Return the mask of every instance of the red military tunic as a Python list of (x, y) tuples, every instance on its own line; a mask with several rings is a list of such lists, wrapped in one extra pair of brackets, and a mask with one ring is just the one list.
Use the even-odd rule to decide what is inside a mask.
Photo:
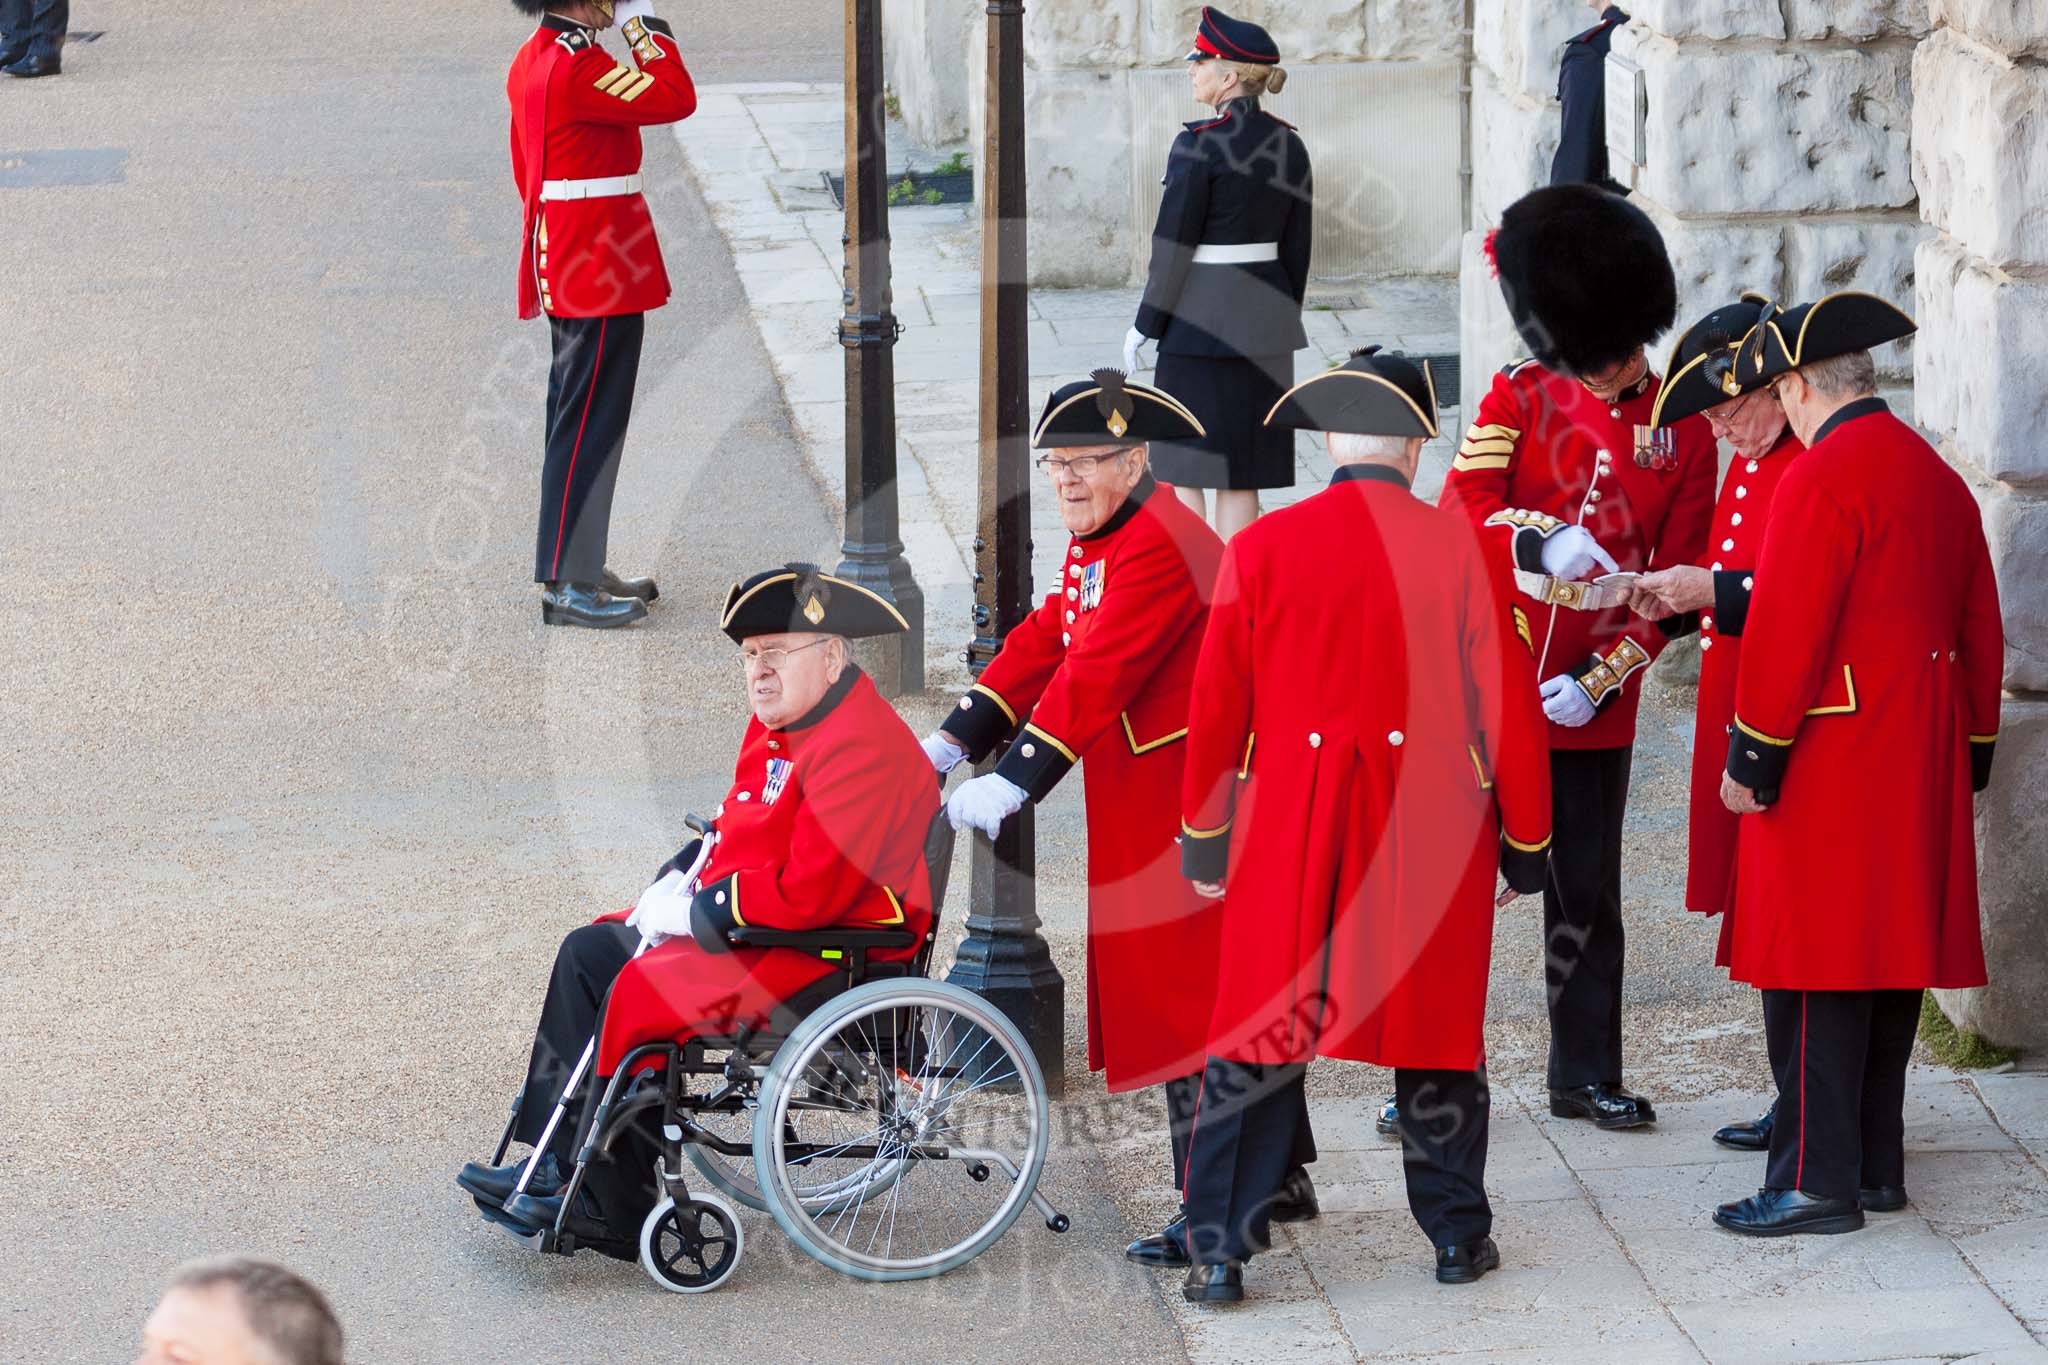
[(1023, 729), (995, 769), (1039, 801), (1075, 763), (1085, 761), (1088, 842), (1088, 1002), (1090, 1070), (1105, 1070), (1110, 1091), (1134, 1089), (1199, 1072), (1204, 1064), (1217, 917), (1181, 875), (1176, 842), (1189, 691), (1223, 544), (1202, 520), (1147, 475), (1116, 515), (1096, 533), (1071, 539), (1061, 580), (1035, 612), (1018, 625), (942, 727), (977, 761), (1023, 720)]
[(595, 317), (647, 311), (665, 304), (671, 290), (648, 207), (640, 192), (579, 198), (543, 198), (544, 182), (598, 180), (637, 175), (642, 165), (640, 127), (677, 122), (696, 110), (696, 91), (668, 25), (660, 19), (628, 20), (622, 29), (638, 69), (617, 62), (599, 45), (594, 32), (549, 14), (518, 53), (507, 76), (513, 175), (524, 205), (518, 296), (519, 316)]
[[(1541, 541), (1564, 524), (1582, 524), (1626, 572), (1696, 561), (1704, 547), (1714, 501), (1717, 448), (1703, 418), (1690, 417), (1672, 427), (1675, 468), (1644, 468), (1635, 462), (1639, 443), (1648, 439), (1658, 382), (1653, 375), (1611, 404), (1601, 402), (1580, 384), (1529, 360), (1501, 370), (1485, 398), (1445, 481), (1438, 503), (1481, 526), (1492, 559), (1506, 583), (1516, 567), (1539, 571)], [(1549, 725), (1550, 744), (1557, 749), (1617, 749), (1633, 743), (1641, 682), (1630, 682), (1668, 643), (1655, 627), (1620, 606), (1593, 613), (1547, 605), (1515, 588), (1515, 621), (1536, 654), (1539, 682), (1562, 673), (1581, 675), (1604, 663), (1613, 680), (1593, 689), (1599, 712), (1579, 728)]]
[(1962, 478), (1878, 399), (1867, 399), (1838, 412), (1781, 482), (1775, 497), (1744, 636), (1728, 771), (1768, 801), (1766, 812), (1741, 818), (1731, 974), (1759, 988), (1793, 990), (1962, 988), (1986, 982), (1978, 913), (1971, 791), (1987, 782), (1999, 718), (2004, 647), (1995, 580), (1976, 502)]
[(1228, 879), (1210, 1052), (1244, 1062), (1297, 1063), (1318, 1055), (1403, 1067), (1473, 1070), (1483, 1063), (1482, 1030), (1503, 834), (1516, 855), (1541, 862), (1551, 837), (1548, 750), (1531, 660), (1470, 527), (1414, 498), (1400, 476), (1368, 467), (1341, 471), (1329, 489), (1256, 521), (1227, 547), (1194, 687), (1183, 798), (1188, 874), (1216, 881), (1227, 849)]
[[(729, 793), (714, 814), (720, 839), (699, 880), (705, 891), (724, 892), (739, 923), (797, 931), (841, 925), (903, 925), (923, 938), (933, 911), (923, 846), (939, 800), (931, 766), (915, 736), (864, 674), (851, 668), (815, 710), (783, 730), (749, 720)], [(708, 954), (689, 938), (671, 938), (626, 966), (613, 987), (602, 1032), (597, 1074), (609, 1075), (633, 1045), (765, 1022), (775, 1006), (837, 967), (796, 949), (739, 949)], [(878, 960), (907, 960), (913, 949), (876, 954)]]
[(1685, 904), (1694, 912), (1723, 915), (1716, 963), (1726, 966), (1733, 916), (1734, 878), (1738, 817), (1727, 809), (1720, 795), (1730, 729), (1733, 723), (1737, 672), (1741, 656), (1743, 624), (1772, 503), (1779, 482), (1806, 448), (1789, 431), (1762, 457), (1735, 459), (1724, 480), (1702, 564), (1716, 574), (1716, 601), (1700, 617), (1701, 672), (1698, 690), (1689, 811), (1689, 854)]

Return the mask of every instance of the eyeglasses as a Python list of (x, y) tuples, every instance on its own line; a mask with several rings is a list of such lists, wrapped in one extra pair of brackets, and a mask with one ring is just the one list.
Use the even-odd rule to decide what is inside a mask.
[(1069, 475), (1084, 479), (1092, 477), (1104, 462), (1119, 460), (1132, 452), (1127, 449), (1108, 455), (1059, 458), (1047, 455), (1038, 458), (1032, 463), (1043, 472), (1055, 478)]
[(828, 643), (831, 637), (827, 636), (806, 645), (791, 648), (745, 649), (741, 651), (740, 657), (744, 670), (751, 672), (757, 663), (769, 671), (778, 671), (783, 667), (790, 655)]

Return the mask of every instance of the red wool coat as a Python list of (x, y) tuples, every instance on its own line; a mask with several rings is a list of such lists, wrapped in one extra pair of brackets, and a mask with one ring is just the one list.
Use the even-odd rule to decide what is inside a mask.
[[(729, 793), (713, 815), (720, 838), (699, 885), (725, 891), (740, 923), (795, 930), (844, 925), (903, 925), (922, 937), (931, 924), (931, 893), (924, 861), (924, 840), (938, 808), (937, 783), (917, 738), (863, 673), (850, 669), (813, 712), (782, 730), (749, 720)], [(739, 949), (708, 954), (687, 938), (671, 938), (627, 965), (613, 987), (602, 1031), (596, 1074), (609, 1075), (636, 1044), (765, 1024), (775, 1006), (837, 967), (797, 949)], [(878, 960), (908, 959), (914, 948), (877, 956)]]
[(1613, 404), (1601, 403), (1577, 382), (1527, 360), (1499, 372), (1442, 487), (1439, 504), (1480, 526), (1495, 568), (1512, 593), (1516, 622), (1536, 653), (1539, 683), (1563, 672), (1577, 676), (1601, 660), (1622, 680), (1602, 697), (1596, 717), (1580, 728), (1549, 725), (1551, 747), (1566, 749), (1620, 748), (1633, 743), (1642, 674), (1668, 641), (1660, 630), (1620, 606), (1595, 613), (1544, 605), (1513, 587), (1514, 568), (1536, 569), (1544, 536), (1562, 524), (1582, 524), (1626, 572), (1696, 561), (1704, 548), (1714, 502), (1717, 448), (1703, 417), (1688, 418), (1671, 428), (1677, 465), (1670, 469), (1641, 468), (1634, 459), (1640, 438), (1646, 440), (1659, 382), (1651, 376)]
[(594, 317), (647, 311), (665, 304), (671, 289), (648, 207), (641, 193), (542, 201), (544, 181), (603, 179), (637, 174), (643, 161), (639, 128), (679, 121), (696, 110), (695, 87), (665, 20), (629, 20), (622, 30), (638, 69), (613, 60), (590, 30), (549, 14), (514, 59), (507, 78), (513, 176), (524, 206), (518, 286), (518, 316)]
[(1995, 581), (1977, 504), (1965, 483), (1912, 429), (1871, 398), (1838, 412), (1778, 485), (1746, 625), (1727, 769), (1738, 781), (1776, 799), (1763, 814), (1741, 817), (1731, 969), (1735, 978), (1766, 989), (1848, 990), (1969, 987), (1986, 982), (1978, 913), (1971, 791), (1987, 782), (1999, 718), (2004, 646)]
[(1094, 534), (1070, 539), (1062, 579), (1033, 614), (1017, 626), (943, 727), (977, 762), (1023, 720), (1023, 728), (995, 769), (1039, 801), (1078, 762), (1085, 762), (1088, 858), (1087, 990), (1090, 1070), (1105, 1070), (1109, 1090), (1124, 1091), (1199, 1072), (1204, 1064), (1218, 916), (1181, 874), (1177, 841), (1189, 694), (1222, 544), (1205, 523), (1148, 475), (1110, 522)]
[(1724, 480), (1702, 566), (1715, 572), (1716, 600), (1700, 617), (1701, 670), (1698, 691), (1688, 820), (1689, 852), (1685, 904), (1694, 912), (1722, 916), (1715, 962), (1726, 967), (1732, 935), (1735, 859), (1739, 817), (1727, 809), (1720, 794), (1735, 706), (1735, 691), (1748, 603), (1776, 488), (1805, 448), (1789, 431), (1762, 457), (1735, 459)]
[(1227, 889), (1210, 1052), (1251, 1063), (1299, 1063), (1319, 1055), (1392, 1066), (1470, 1070), (1480, 1066), (1497, 872), (1503, 856), (1534, 858), (1539, 879), (1551, 832), (1548, 750), (1532, 664), (1470, 526), (1415, 499), (1400, 479), (1378, 470), (1344, 470), (1329, 489), (1253, 523), (1226, 550), (1194, 687), (1183, 798), (1189, 874), (1216, 881), (1227, 850)]

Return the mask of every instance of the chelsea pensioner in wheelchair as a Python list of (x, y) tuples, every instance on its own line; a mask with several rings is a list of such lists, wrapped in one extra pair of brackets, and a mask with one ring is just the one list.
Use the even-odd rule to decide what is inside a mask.
[[(720, 624), (742, 648), (751, 718), (727, 797), (634, 906), (567, 934), (545, 995), (525, 1083), (491, 1164), (469, 1163), (457, 1179), (485, 1216), (540, 1252), (587, 1250), (640, 1263), (661, 1287), (683, 1293), (716, 1288), (738, 1267), (744, 1235), (731, 1201), (766, 1211), (807, 1254), (849, 1275), (880, 1282), (928, 1277), (960, 1266), (997, 1241), (1030, 1202), (1057, 1232), (1068, 1224), (1035, 1189), (1049, 1141), (1044, 1077), (1016, 1025), (976, 995), (927, 977), (953, 844), (920, 742), (850, 659), (848, 639), (903, 631), (904, 621), (882, 597), (806, 565), (787, 565), (732, 587)], [(532, 1153), (507, 1164), (515, 1140)]]

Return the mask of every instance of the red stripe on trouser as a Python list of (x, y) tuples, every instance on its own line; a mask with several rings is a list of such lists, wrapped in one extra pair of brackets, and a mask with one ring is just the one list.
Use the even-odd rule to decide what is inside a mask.
[(1195, 1133), (1198, 1126), (1201, 1109), (1201, 1103), (1206, 1081), (1206, 1065), (1198, 1083), (1197, 1101), (1195, 1114), (1191, 1117), (1184, 1164), (1180, 1174), (1180, 1183), (1185, 1203), (1187, 1180), (1191, 1170)]
[(1802, 1011), (1799, 1073), (1799, 1130), (1798, 1153), (1795, 1171), (1795, 1188), (1803, 1188), (1803, 1170), (1806, 1130), (1807, 1060), (1807, 1006), (1809, 997), (1806, 992), (1801, 992)]
[(579, 422), (579, 426), (563, 488), (561, 510), (558, 519), (558, 532), (549, 577), (552, 582), (559, 567), (560, 553), (565, 533), (567, 508), (573, 483), (573, 475), (601, 366), (605, 331), (608, 325), (608, 318), (601, 319), (599, 336), (588, 389)]

